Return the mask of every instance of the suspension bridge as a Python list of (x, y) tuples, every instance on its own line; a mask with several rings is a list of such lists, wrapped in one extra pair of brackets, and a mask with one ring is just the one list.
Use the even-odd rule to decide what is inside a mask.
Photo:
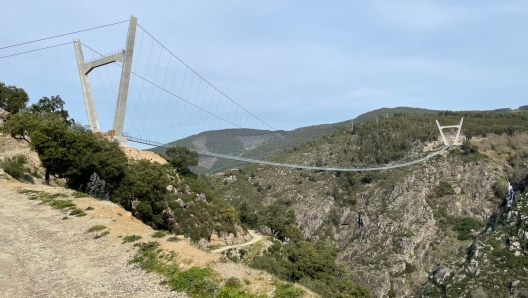
[[(275, 128), (249, 111), (225, 94), (179, 58), (143, 27), (138, 22), (132, 15), (129, 20), (3, 47), (0, 50), (100, 29), (128, 22), (128, 30), (124, 47), (113, 52), (104, 54), (77, 39), (70, 42), (53, 45), (0, 57), (0, 59), (73, 44), (86, 112), (90, 129), (96, 134), (100, 134), (115, 139), (120, 145), (125, 147), (131, 142), (151, 146), (168, 148), (173, 141), (208, 131), (232, 130), (247, 149), (259, 142), (256, 132), (274, 132)], [(204, 156), (275, 166), (312, 170), (335, 171), (375, 171), (403, 167), (422, 162), (442, 153), (458, 143), (463, 118), (458, 125), (442, 126), (436, 123), (444, 143), (444, 147), (423, 157), (402, 163), (372, 167), (322, 167), (275, 162), (245, 157), (239, 153), (233, 153), (227, 143), (223, 148), (210, 149), (210, 144), (226, 143), (221, 134), (211, 134), (186, 146)], [(95, 101), (99, 97), (107, 100), (97, 103), (105, 105), (102, 113), (106, 115), (113, 109), (109, 98), (116, 98), (111, 128), (106, 132), (102, 131), (98, 112)], [(443, 132), (444, 128), (454, 128), (458, 130), (453, 143), (449, 143)], [(98, 78), (99, 86), (93, 89), (90, 79)], [(104, 72), (97, 70), (104, 67)]]

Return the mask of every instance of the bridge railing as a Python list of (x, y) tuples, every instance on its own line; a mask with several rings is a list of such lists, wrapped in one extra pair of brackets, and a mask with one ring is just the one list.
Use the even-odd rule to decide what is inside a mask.
[[(451, 147), (451, 145), (447, 145), (440, 150), (432, 153), (424, 157), (408, 162), (400, 164), (377, 167), (353, 168), (325, 167), (308, 166), (267, 161), (234, 156), (199, 150), (190, 148), (190, 150), (197, 152), (202, 155), (210, 156), (214, 157), (227, 159), (259, 164), (266, 165), (299, 169), (303, 169), (323, 171), (357, 172), (370, 171), (378, 171), (403, 167), (422, 162), (442, 153)], [(159, 142), (141, 138), (140, 136), (134, 137), (127, 133), (127, 140), (133, 142), (149, 145), (168, 148), (172, 146)], [(124, 137), (125, 133), (123, 133)]]

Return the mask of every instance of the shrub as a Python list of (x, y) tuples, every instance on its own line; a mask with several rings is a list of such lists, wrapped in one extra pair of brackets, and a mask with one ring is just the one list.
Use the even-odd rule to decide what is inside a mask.
[(56, 200), (51, 203), (51, 207), (55, 209), (69, 209), (77, 207), (75, 206), (77, 205), (73, 204), (71, 200)]
[(232, 278), (227, 279), (224, 285), (226, 287), (236, 288), (240, 288), (241, 287), (241, 283), (239, 279), (235, 277), (230, 277)]
[(14, 178), (18, 180), (21, 180), (26, 172), (25, 164), (27, 163), (27, 157), (23, 155), (16, 155), (16, 156), (9, 158), (9, 157), (4, 160), (5, 161), (0, 162), (0, 167), (8, 174)]
[(277, 298), (295, 298), (302, 297), (304, 293), (302, 289), (294, 287), (294, 285), (290, 283), (276, 282), (277, 283), (274, 297)]
[(149, 241), (151, 242), (143, 243), (138, 243), (134, 244), (135, 247), (139, 247), (139, 251), (147, 251), (160, 246), (159, 242), (155, 241)]
[(72, 195), (74, 198), (78, 198), (89, 197), (90, 195), (83, 192), (75, 191)]
[(88, 194), (93, 197), (102, 200), (109, 200), (109, 195), (107, 191), (106, 190), (105, 181), (103, 180), (94, 172), (91, 176), (88, 184), (87, 185)]
[(100, 234), (96, 234), (96, 236), (94, 236), (94, 239), (98, 239), (103, 237), (109, 234), (111, 232), (107, 231), (104, 231), (104, 232)]
[(446, 195), (451, 195), (455, 194), (455, 193), (452, 186), (447, 182), (441, 181), (443, 182), (440, 182), (439, 186), (435, 188), (434, 192), (438, 197), (442, 197)]
[(194, 292), (206, 286), (205, 278), (211, 275), (211, 270), (208, 268), (204, 268), (192, 267), (185, 271), (180, 272), (175, 276), (168, 281), (168, 283), (172, 290), (181, 291)]
[(101, 231), (107, 228), (105, 227), (107, 226), (101, 225), (96, 225), (94, 226), (93, 226), (86, 231), (86, 233), (97, 232), (97, 231)]
[(453, 230), (457, 232), (458, 232), (457, 240), (465, 240), (472, 239), (473, 237), (471, 233), (471, 229), (477, 231), (483, 227), (483, 225), (471, 217), (464, 217), (462, 218), (452, 219), (453, 223)]
[(73, 208), (69, 214), (70, 216), (74, 216), (81, 217), (86, 215), (86, 214), (83, 210), (76, 208), (74, 208), (74, 210)]
[(152, 234), (151, 237), (156, 238), (162, 238), (166, 236), (168, 234), (164, 231), (160, 230), (161, 231), (157, 231)]
[(124, 237), (122, 243), (123, 244), (137, 241), (138, 240), (142, 239), (142, 236), (136, 235), (128, 235)]
[(508, 192), (508, 189), (509, 185), (507, 181), (501, 178), (500, 178), (496, 180), (492, 186), (495, 196), (499, 197), (497, 198), (505, 199)]

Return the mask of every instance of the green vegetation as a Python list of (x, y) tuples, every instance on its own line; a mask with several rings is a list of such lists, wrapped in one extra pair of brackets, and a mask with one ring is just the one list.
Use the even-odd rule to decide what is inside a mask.
[(106, 190), (106, 184), (104, 180), (100, 179), (99, 174), (98, 176), (96, 172), (94, 172), (90, 177), (88, 184), (87, 183), (87, 188), (89, 195), (95, 198), (102, 200), (109, 200), (109, 194)]
[(111, 233), (109, 232), (111, 231), (104, 231), (104, 232), (100, 234), (96, 234), (94, 237), (94, 239), (98, 239), (106, 236)]
[(122, 244), (133, 242), (137, 241), (138, 240), (142, 239), (142, 236), (136, 235), (128, 235), (124, 237), (123, 236)]
[(155, 232), (151, 235), (151, 237), (156, 238), (162, 238), (166, 236), (168, 234), (164, 231), (160, 230)]
[[(94, 197), (118, 203), (144, 222), (154, 228), (185, 235), (196, 241), (208, 238), (212, 230), (219, 232), (236, 233), (235, 225), (238, 221), (235, 209), (212, 191), (203, 178), (190, 172), (187, 167), (197, 164), (197, 154), (185, 148), (174, 148), (167, 152), (168, 165), (162, 165), (145, 160), (129, 161), (117, 143), (95, 135), (88, 129), (75, 122), (64, 108), (64, 102), (58, 95), (50, 98), (44, 97), (29, 107), (24, 106), (6, 122), (2, 131), (17, 139), (25, 140), (38, 155), (42, 165), (45, 169), (45, 180), (48, 184), (51, 176), (65, 179), (67, 186), (77, 191), (74, 197), (82, 197), (86, 192)], [(175, 185), (182, 194), (177, 196), (166, 189), (169, 184)], [(23, 167), (20, 162), (9, 166), (16, 170)], [(72, 214), (79, 216), (83, 215), (83, 211), (71, 210)], [(176, 180), (177, 172), (180, 178)]]
[(184, 291), (189, 293), (195, 296), (200, 296), (214, 293), (216, 287), (212, 282), (206, 279), (206, 278), (210, 276), (212, 272), (210, 268), (191, 267), (190, 269), (180, 272), (168, 280), (168, 284), (173, 290), (178, 291)]
[[(42, 205), (47, 204), (51, 206), (52, 208), (65, 211), (70, 213), (67, 215), (73, 216), (80, 217), (86, 215), (83, 210), (77, 208), (75, 204), (70, 200), (59, 200), (56, 198), (67, 198), (68, 195), (61, 193), (48, 193), (41, 191), (37, 191), (25, 189), (17, 191), (20, 193), (29, 195), (29, 200), (40, 200)], [(67, 217), (63, 217), (63, 219), (67, 219)]]
[(107, 228), (106, 226), (102, 225), (96, 225), (94, 226), (93, 226), (86, 231), (86, 233), (89, 233), (101, 231)]
[(71, 216), (78, 216), (76, 217), (86, 216), (86, 213), (82, 210), (77, 208), (73, 208), (73, 210), (72, 208), (69, 214)]
[(0, 167), (8, 174), (14, 178), (18, 180), (22, 180), (23, 181), (28, 180), (26, 173), (31, 171), (25, 166), (27, 162), (27, 157), (24, 155), (16, 155), (16, 156), (4, 158), (6, 159), (0, 162)]
[(324, 297), (371, 297), (368, 291), (364, 288), (355, 286), (350, 280), (337, 278), (344, 273), (337, 265), (336, 262), (337, 251), (332, 247), (328, 247), (324, 242), (318, 242), (314, 243), (303, 241), (299, 241), (286, 246), (281, 245), (280, 241), (276, 241), (267, 251), (264, 255), (254, 257), (253, 262), (249, 265), (255, 268), (265, 270), (284, 280), (298, 282), (308, 288)]
[(439, 186), (436, 187), (434, 191), (435, 193), (438, 197), (442, 197), (448, 195), (454, 195), (455, 193), (452, 186), (447, 182), (443, 181), (441, 182), (440, 182)]
[(75, 198), (79, 198), (88, 197), (91, 196), (83, 192), (76, 191), (71, 195)]
[(189, 173), (189, 166), (198, 166), (198, 153), (190, 150), (186, 147), (180, 146), (176, 146), (170, 148), (166, 150), (165, 154), (168, 159), (170, 164), (176, 169), (180, 171), (180, 172)]
[(302, 289), (294, 287), (294, 285), (290, 283), (281, 282), (276, 280), (274, 283), (276, 287), (275, 293), (275, 297), (280, 298), (284, 297), (285, 298), (298, 298), (303, 296), (304, 295), (304, 291)]
[(15, 86), (8, 86), (1, 82), (0, 83), (0, 108), (12, 114), (17, 114), (21, 110), (25, 108), (29, 100), (27, 93), (22, 89)]
[(55, 209), (70, 209), (76, 207), (76, 205), (71, 202), (73, 201), (69, 200), (55, 200), (51, 202), (50, 206)]
[(85, 191), (90, 175), (96, 171), (106, 182), (108, 188), (111, 193), (122, 178), (127, 159), (116, 143), (96, 136), (88, 129), (76, 123), (72, 119), (68, 119), (68, 113), (64, 108), (64, 103), (58, 95), (50, 98), (44, 97), (36, 103), (14, 115), (7, 121), (3, 130), (14, 138), (26, 140), (32, 149), (37, 152), (42, 165), (45, 169), (45, 180), (48, 184), (51, 175), (61, 178), (65, 178), (70, 188)]

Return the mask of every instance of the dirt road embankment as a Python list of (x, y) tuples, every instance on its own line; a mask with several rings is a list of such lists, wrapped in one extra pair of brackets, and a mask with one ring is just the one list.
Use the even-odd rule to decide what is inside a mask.
[[(77, 206), (83, 210), (90, 206), (95, 210), (85, 212), (89, 215), (82, 217), (70, 217), (64, 221), (65, 214), (46, 205), (39, 205), (40, 200), (28, 200), (27, 195), (19, 194), (18, 189), (46, 190), (48, 192), (70, 192), (65, 189), (19, 183), (0, 179), (0, 297), (183, 297), (180, 293), (170, 292), (168, 288), (160, 285), (161, 278), (155, 274), (148, 274), (128, 262), (133, 256), (135, 252), (131, 244), (122, 244), (119, 236), (137, 234), (149, 239), (152, 230), (128, 214), (124, 210), (109, 202), (98, 201), (90, 198), (74, 199)], [(188, 259), (194, 259), (193, 254), (199, 254), (203, 261), (201, 265), (214, 260), (214, 256), (198, 250), (183, 241), (179, 243), (172, 243), (178, 251), (189, 251)], [(111, 234), (94, 240), (94, 233), (85, 233), (93, 225), (106, 225)]]

